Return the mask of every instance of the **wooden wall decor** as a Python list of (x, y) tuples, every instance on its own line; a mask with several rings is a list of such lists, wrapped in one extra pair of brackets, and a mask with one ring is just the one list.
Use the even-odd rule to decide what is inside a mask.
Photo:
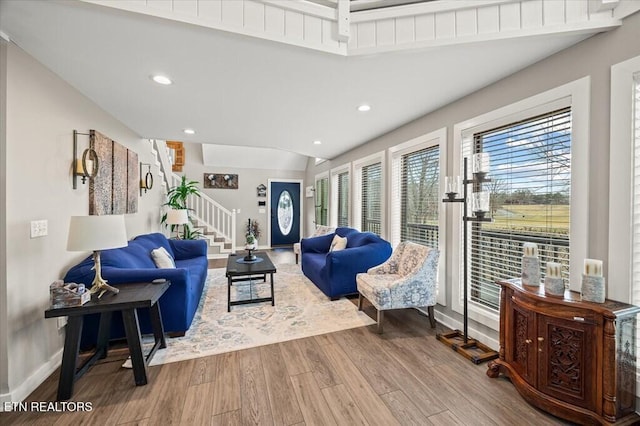
[(127, 198), (126, 213), (137, 213), (138, 209), (139, 186), (140, 178), (139, 173), (140, 169), (138, 159), (138, 155), (135, 151), (128, 150), (127, 173)]
[(117, 142), (113, 142), (113, 178), (112, 183), (113, 187), (112, 196), (112, 214), (126, 214), (127, 190), (127, 165), (128, 157), (126, 148)]
[(203, 182), (203, 187), (210, 189), (238, 189), (239, 185), (239, 178), (237, 174), (213, 173), (204, 173)]
[(182, 169), (185, 162), (185, 159), (183, 143), (178, 141), (166, 141), (167, 147), (173, 151), (173, 155), (172, 172), (182, 172)]
[(95, 130), (90, 130), (90, 147), (94, 149), (98, 156), (98, 173), (95, 178), (90, 180), (89, 189), (89, 215), (103, 215), (112, 213), (112, 193), (113, 159), (113, 141)]
[(89, 215), (98, 215), (136, 213), (138, 208), (139, 175), (138, 154), (130, 150), (95, 130), (90, 130), (90, 147), (97, 151), (99, 167), (97, 176), (89, 181)]

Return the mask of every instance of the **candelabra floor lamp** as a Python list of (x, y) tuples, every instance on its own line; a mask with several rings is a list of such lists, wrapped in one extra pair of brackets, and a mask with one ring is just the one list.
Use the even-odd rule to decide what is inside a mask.
[[(451, 188), (447, 182), (447, 197), (442, 200), (446, 203), (463, 203), (463, 209), (462, 225), (463, 229), (463, 331), (457, 330), (447, 333), (437, 333), (436, 338), (475, 364), (477, 364), (498, 358), (499, 354), (489, 347), (469, 337), (468, 332), (468, 225), (472, 222), (492, 222), (492, 219), (485, 216), (489, 209), (488, 204), (488, 193), (479, 192), (473, 193), (474, 199), (472, 203), (474, 215), (468, 217), (468, 193), (467, 188), (468, 184), (480, 185), (491, 180), (485, 177), (488, 170), (488, 154), (474, 154), (479, 158), (474, 158), (473, 179), (467, 179), (467, 157), (463, 159), (462, 197), (458, 197), (459, 188), (452, 189), (459, 185), (453, 184)], [(487, 163), (482, 167), (483, 160)]]

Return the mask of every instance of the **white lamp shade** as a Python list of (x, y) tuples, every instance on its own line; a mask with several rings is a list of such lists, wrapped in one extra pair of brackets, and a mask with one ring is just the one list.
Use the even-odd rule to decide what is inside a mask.
[(172, 209), (167, 212), (167, 218), (166, 222), (170, 225), (176, 225), (185, 224), (189, 222), (187, 210), (185, 209)]
[(103, 250), (115, 248), (124, 247), (128, 245), (125, 223), (123, 215), (107, 215), (97, 216), (94, 215), (90, 216), (71, 216), (67, 248), (68, 251), (88, 251)]

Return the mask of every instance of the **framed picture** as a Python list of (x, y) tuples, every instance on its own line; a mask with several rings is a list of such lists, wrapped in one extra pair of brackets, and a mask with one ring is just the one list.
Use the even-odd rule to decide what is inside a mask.
[(204, 174), (203, 181), (204, 183), (202, 187), (212, 189), (238, 189), (238, 175), (236, 174), (205, 173)]
[(264, 184), (260, 184), (257, 188), (257, 196), (260, 197), (266, 197), (267, 193), (267, 189), (265, 185)]

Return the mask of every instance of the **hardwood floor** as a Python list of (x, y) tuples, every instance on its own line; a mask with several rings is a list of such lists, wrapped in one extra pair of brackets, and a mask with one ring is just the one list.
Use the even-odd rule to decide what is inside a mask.
[[(486, 364), (476, 366), (435, 339), (436, 331), (444, 331), (440, 325), (434, 330), (430, 328), (428, 319), (415, 310), (390, 311), (385, 317), (385, 332), (382, 336), (375, 333), (375, 325), (149, 368), (149, 383), (145, 386), (135, 387), (131, 370), (120, 367), (128, 354), (125, 349), (111, 351), (108, 358), (95, 365), (76, 384), (73, 401), (92, 402), (92, 412), (41, 413), (27, 412), (0, 413), (0, 424), (49, 425), (89, 424), (106, 425), (142, 424), (229, 425), (484, 425), (544, 425), (567, 424), (528, 405), (506, 378), (490, 379), (485, 375)], [(55, 401), (59, 373), (53, 373), (26, 401)], [(375, 318), (375, 310), (365, 304), (366, 313)]]

